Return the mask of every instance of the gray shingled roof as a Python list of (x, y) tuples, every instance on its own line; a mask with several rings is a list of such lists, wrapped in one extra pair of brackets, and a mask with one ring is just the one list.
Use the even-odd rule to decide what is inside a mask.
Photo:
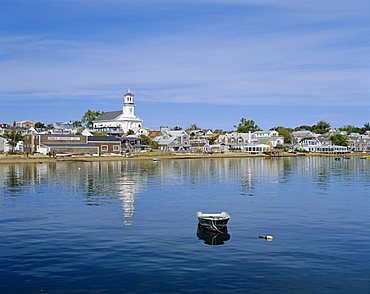
[(110, 120), (116, 119), (118, 116), (122, 114), (122, 111), (109, 111), (111, 112), (106, 112), (104, 113), (100, 116), (95, 119), (94, 122)]
[(45, 146), (52, 147), (72, 147), (70, 148), (75, 147), (96, 147), (88, 144), (75, 144), (59, 143), (42, 143), (40, 144)]
[(103, 142), (101, 141), (108, 142), (120, 142), (120, 139), (116, 137), (110, 136), (89, 136), (88, 139), (89, 142), (100, 142), (98, 141)]

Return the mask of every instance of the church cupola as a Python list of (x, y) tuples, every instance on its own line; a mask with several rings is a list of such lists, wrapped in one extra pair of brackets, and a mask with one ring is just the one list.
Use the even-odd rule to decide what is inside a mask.
[(126, 94), (124, 94), (123, 112), (123, 115), (126, 117), (134, 117), (135, 115), (134, 97), (134, 96), (131, 92), (129, 88)]
[(129, 88), (126, 94), (124, 94), (124, 104), (134, 104), (134, 96), (131, 92)]

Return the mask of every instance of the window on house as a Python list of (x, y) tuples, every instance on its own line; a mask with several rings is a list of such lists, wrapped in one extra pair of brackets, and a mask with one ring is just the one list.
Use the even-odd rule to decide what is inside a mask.
[(113, 151), (117, 152), (120, 151), (120, 146), (118, 145), (114, 145), (113, 147)]
[(102, 145), (101, 148), (102, 153), (103, 152), (107, 152), (108, 150), (108, 145)]

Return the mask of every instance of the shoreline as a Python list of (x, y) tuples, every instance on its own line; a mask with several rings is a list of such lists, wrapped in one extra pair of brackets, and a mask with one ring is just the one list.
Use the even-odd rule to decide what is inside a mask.
[(356, 157), (364, 155), (359, 153), (349, 154), (331, 154), (309, 153), (300, 153), (296, 154), (286, 153), (276, 156), (272, 156), (261, 154), (236, 153), (210, 154), (184, 154), (176, 153), (168, 154), (170, 153), (162, 154), (155, 153), (153, 154), (141, 154), (130, 157), (116, 156), (101, 156), (83, 157), (85, 156), (77, 157), (56, 157), (56, 158), (40, 155), (34, 155), (27, 158), (23, 155), (0, 155), (0, 164), (35, 164), (46, 163), (69, 162), (92, 162), (115, 161), (138, 160), (153, 160), (153, 158), (157, 158), (161, 160), (192, 159), (209, 159), (232, 158), (263, 158), (270, 159), (279, 158), (316, 156), (320, 157), (340, 157), (347, 156)]

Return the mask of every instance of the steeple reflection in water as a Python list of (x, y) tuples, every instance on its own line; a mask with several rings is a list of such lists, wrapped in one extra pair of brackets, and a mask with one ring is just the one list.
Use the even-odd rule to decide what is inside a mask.
[(125, 174), (120, 177), (119, 181), (119, 185), (118, 196), (122, 203), (123, 214), (124, 218), (124, 224), (127, 225), (132, 225), (132, 218), (134, 213), (135, 207), (134, 208), (135, 195), (140, 189), (140, 185), (136, 182), (134, 180), (129, 174)]
[(86, 171), (91, 173), (89, 176), (92, 181), (94, 189), (90, 189), (89, 197), (90, 195), (90, 201), (95, 205), (99, 205), (111, 202), (116, 202), (117, 198), (121, 203), (123, 212), (124, 222), (125, 225), (132, 225), (132, 219), (135, 209), (134, 203), (136, 194), (142, 190), (147, 179), (147, 172), (140, 166), (131, 162), (106, 162), (102, 163), (93, 163), (93, 168)]

